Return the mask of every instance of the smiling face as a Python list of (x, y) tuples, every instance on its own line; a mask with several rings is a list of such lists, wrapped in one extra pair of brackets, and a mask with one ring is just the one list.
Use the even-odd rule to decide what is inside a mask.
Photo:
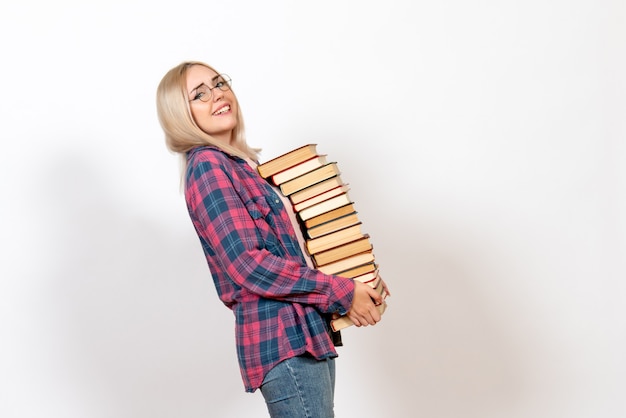
[[(233, 130), (237, 125), (238, 104), (234, 94), (230, 89), (223, 91), (216, 86), (220, 79), (215, 71), (202, 65), (193, 65), (186, 72), (186, 89), (193, 119), (202, 130), (216, 139), (226, 144), (233, 145)], [(206, 101), (202, 101), (207, 99), (207, 95), (211, 97)]]

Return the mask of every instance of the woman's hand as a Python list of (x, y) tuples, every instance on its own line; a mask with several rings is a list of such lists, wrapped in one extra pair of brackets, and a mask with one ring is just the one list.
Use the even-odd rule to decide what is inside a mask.
[(356, 327), (371, 325), (375, 325), (382, 318), (377, 306), (383, 303), (383, 298), (377, 291), (367, 284), (355, 280), (355, 286), (353, 299), (351, 307), (347, 315)]

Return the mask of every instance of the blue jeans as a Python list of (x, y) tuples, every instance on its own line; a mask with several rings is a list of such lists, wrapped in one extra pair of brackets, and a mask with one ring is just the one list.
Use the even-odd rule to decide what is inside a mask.
[(317, 360), (308, 355), (304, 355), (287, 359), (276, 365), (266, 376), (260, 389), (264, 397), (271, 418), (334, 418), (335, 359)]

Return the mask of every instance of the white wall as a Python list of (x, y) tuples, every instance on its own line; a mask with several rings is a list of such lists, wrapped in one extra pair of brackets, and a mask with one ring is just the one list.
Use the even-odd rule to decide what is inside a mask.
[(184, 59), (201, 59), (230, 74), (246, 117), (250, 144), (263, 147), (265, 159), (311, 141), (339, 163), (393, 294), (383, 322), (374, 328), (346, 329), (338, 363), (337, 413), (338, 417), (523, 418), (626, 417), (626, 319), (625, 296), (626, 213), (626, 8), (623, 1), (359, 1), (182, 1), (165, 3), (132, 0), (91, 2), (6, 1), (0, 6), (2, 151), (0, 155), (1, 192), (0, 335), (0, 417), (13, 418), (265, 417), (262, 395), (244, 393), (235, 358), (232, 314), (219, 303), (179, 191), (177, 159), (166, 151), (155, 114), (154, 91), (163, 73)]

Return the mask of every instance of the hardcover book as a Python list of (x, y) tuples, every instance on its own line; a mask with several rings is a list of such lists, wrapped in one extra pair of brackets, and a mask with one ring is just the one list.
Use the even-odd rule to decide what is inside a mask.
[(372, 251), (373, 248), (368, 236), (370, 235), (366, 234), (355, 240), (326, 250), (318, 253), (312, 254), (312, 257), (317, 267), (325, 265), (344, 259), (353, 255), (362, 253), (368, 251)]
[(363, 274), (357, 276), (353, 278), (353, 280), (368, 284), (372, 286), (372, 287), (376, 287), (376, 283), (379, 279), (380, 281), (380, 276), (378, 274), (378, 270), (373, 270), (373, 271)]
[(271, 180), (274, 185), (279, 185), (311, 171), (320, 167), (327, 164), (326, 157), (325, 155), (321, 155), (305, 161), (271, 176)]
[(295, 205), (303, 201), (307, 200), (325, 192), (332, 189), (342, 186), (343, 184), (342, 180), (340, 176), (335, 176), (328, 179), (311, 185), (301, 190), (290, 195), (289, 196), (291, 203)]
[(318, 270), (326, 274), (337, 275), (342, 276), (341, 272), (344, 272), (361, 265), (373, 262), (374, 260), (374, 255), (371, 250), (362, 253), (353, 255), (349, 257), (318, 267)]
[(322, 236), (314, 239), (306, 240), (306, 247), (310, 255), (313, 254), (330, 249), (365, 236), (361, 230), (361, 222), (356, 223), (356, 224)]
[(338, 276), (349, 278), (353, 279), (362, 275), (367, 274), (378, 269), (378, 265), (373, 261), (364, 264), (358, 265), (352, 268), (337, 273)]
[(306, 232), (308, 238), (313, 239), (323, 236), (356, 224), (361, 223), (359, 219), (356, 212), (352, 212), (354, 213), (347, 214), (307, 229)]
[(264, 178), (267, 178), (279, 172), (287, 169), (309, 159), (314, 158), (318, 155), (316, 149), (318, 144), (308, 144), (281, 155), (257, 166), (258, 173)]
[(346, 205), (352, 202), (347, 192), (345, 192), (339, 195), (323, 201), (301, 210), (297, 213), (300, 219), (304, 221), (332, 210)]
[(311, 218), (304, 221), (304, 227), (307, 229), (321, 224), (332, 220), (341, 216), (353, 213), (356, 213), (354, 206), (352, 202), (348, 204), (338, 208), (316, 216)]
[(349, 189), (347, 185), (342, 185), (315, 196), (309, 199), (303, 201), (297, 204), (294, 204), (293, 207), (296, 212), (300, 212), (304, 209), (339, 195), (347, 192)]
[(294, 178), (288, 181), (283, 183), (279, 186), (282, 193), (286, 196), (303, 189), (313, 184), (327, 179), (339, 175), (340, 173), (336, 162), (330, 162), (314, 170)]

